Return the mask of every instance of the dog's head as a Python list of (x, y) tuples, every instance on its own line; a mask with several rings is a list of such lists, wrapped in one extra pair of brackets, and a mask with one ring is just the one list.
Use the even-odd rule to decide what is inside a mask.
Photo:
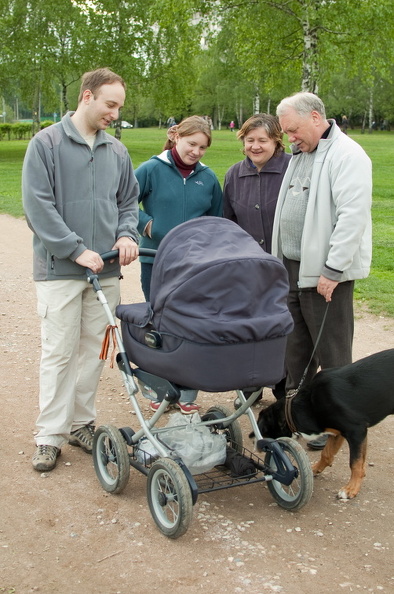
[[(265, 438), (269, 438), (276, 439), (280, 437), (291, 437), (292, 433), (287, 424), (285, 416), (285, 398), (281, 398), (265, 409), (260, 411), (257, 422), (261, 435)], [(251, 434), (252, 438), (253, 434)]]

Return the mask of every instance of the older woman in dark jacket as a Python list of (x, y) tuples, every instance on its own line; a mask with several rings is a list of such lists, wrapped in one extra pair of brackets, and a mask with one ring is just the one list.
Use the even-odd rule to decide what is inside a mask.
[(247, 120), (238, 132), (237, 137), (243, 144), (244, 160), (233, 165), (226, 173), (223, 193), (224, 217), (236, 222), (254, 238), (266, 252), (271, 253), (271, 245), (273, 221), (277, 199), (282, 180), (288, 165), (291, 155), (285, 153), (281, 130), (277, 117), (266, 114), (256, 114)]
[[(256, 114), (249, 118), (237, 133), (237, 138), (242, 141), (245, 159), (232, 166), (226, 173), (223, 191), (223, 197), (224, 217), (236, 222), (255, 239), (266, 252), (271, 253), (272, 233), (275, 210), (279, 192), (283, 178), (289, 163), (291, 155), (284, 152), (283, 135), (277, 117), (266, 114)], [(285, 379), (272, 389), (276, 398), (284, 396)]]

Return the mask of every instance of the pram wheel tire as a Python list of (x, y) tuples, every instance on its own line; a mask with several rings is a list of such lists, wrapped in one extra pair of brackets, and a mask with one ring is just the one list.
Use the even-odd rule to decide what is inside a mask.
[[(275, 480), (267, 481), (268, 489), (280, 506), (288, 510), (296, 511), (308, 503), (313, 493), (313, 475), (311, 465), (308, 457), (305, 451), (299, 443), (291, 438), (283, 437), (276, 440), (280, 445), (286, 454), (293, 466), (297, 468), (299, 473), (289, 486), (287, 486)], [(276, 467), (271, 452), (267, 451), (265, 458), (265, 464), (274, 468)]]
[(110, 493), (120, 493), (126, 486), (128, 482), (130, 473), (130, 459), (125, 439), (117, 428), (110, 425), (97, 427), (94, 437), (92, 454), (95, 470), (98, 478), (104, 490)]
[[(213, 426), (217, 432), (225, 435), (229, 446), (239, 453), (242, 453), (243, 449), (243, 439), (242, 430), (238, 419), (234, 419), (227, 427), (220, 429), (220, 427)], [(222, 405), (216, 405), (209, 408), (202, 418), (202, 420), (207, 420), (210, 418), (215, 418), (219, 419), (231, 416), (233, 413), (230, 409)]]
[(187, 530), (192, 518), (193, 506), (191, 491), (190, 486), (185, 474), (179, 465), (173, 460), (169, 458), (160, 458), (154, 462), (149, 472), (147, 482), (147, 497), (151, 513), (154, 520), (160, 531), (166, 536), (175, 539), (183, 535)]

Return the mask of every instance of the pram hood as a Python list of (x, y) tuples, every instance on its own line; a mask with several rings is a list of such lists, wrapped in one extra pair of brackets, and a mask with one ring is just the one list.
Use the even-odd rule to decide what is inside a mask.
[(228, 220), (215, 217), (203, 217), (188, 221), (176, 227), (167, 234), (160, 244), (153, 266), (151, 288), (151, 302), (146, 304), (119, 306), (116, 313), (121, 319), (141, 327), (152, 325), (157, 332), (166, 333), (190, 341), (219, 345), (242, 342), (259, 341), (289, 334), (294, 324), (287, 307), (288, 282), (286, 270), (279, 259), (263, 251), (254, 239), (236, 224)]
[(293, 328), (293, 322), (287, 306), (288, 284), (287, 272), (280, 260), (264, 251), (251, 236), (230, 220), (213, 217), (203, 217), (188, 221), (172, 229), (161, 242), (153, 266), (151, 288), (151, 302), (117, 306), (116, 312), (122, 323), (122, 335), (125, 349), (130, 361), (146, 371), (181, 385), (212, 392), (275, 384), (284, 377), (284, 356), (287, 336)]

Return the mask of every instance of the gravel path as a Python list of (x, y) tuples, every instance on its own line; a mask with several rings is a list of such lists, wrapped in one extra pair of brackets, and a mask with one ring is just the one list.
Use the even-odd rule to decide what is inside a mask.
[[(34, 428), (37, 411), (37, 379), (40, 350), (39, 324), (35, 311), (35, 293), (31, 275), (31, 235), (24, 221), (0, 214), (1, 348), (0, 373), (3, 430), (0, 434), (1, 467), (0, 550), (0, 592), (23, 594), (34, 592), (64, 594), (125, 594), (157, 591), (177, 593), (211, 592), (308, 594), (342, 592), (394, 592), (393, 432), (394, 418), (390, 417), (370, 431), (367, 475), (358, 498), (348, 502), (339, 502), (335, 495), (348, 478), (348, 449), (344, 447), (334, 466), (316, 479), (311, 501), (299, 512), (286, 512), (275, 503), (266, 488), (260, 484), (201, 495), (193, 510), (193, 520), (186, 534), (178, 540), (169, 540), (160, 534), (150, 515), (146, 495), (146, 479), (132, 469), (129, 483), (122, 494), (112, 496), (103, 491), (97, 480), (90, 457), (77, 448), (64, 447), (56, 469), (47, 475), (34, 472), (31, 466)], [(118, 372), (105, 366), (98, 397), (98, 424), (113, 424), (118, 427), (136, 424)], [(394, 345), (394, 320), (375, 317), (359, 310), (356, 318), (355, 359)], [(137, 262), (127, 269), (122, 287), (124, 301), (143, 301), (138, 279), (139, 269)], [(203, 393), (198, 398), (204, 410), (214, 403), (232, 404), (234, 393), (210, 395)], [(267, 389), (263, 406), (273, 398)], [(307, 452), (312, 461), (320, 454)], [(246, 436), (248, 428), (242, 419)], [(141, 407), (148, 413), (146, 402)]]

